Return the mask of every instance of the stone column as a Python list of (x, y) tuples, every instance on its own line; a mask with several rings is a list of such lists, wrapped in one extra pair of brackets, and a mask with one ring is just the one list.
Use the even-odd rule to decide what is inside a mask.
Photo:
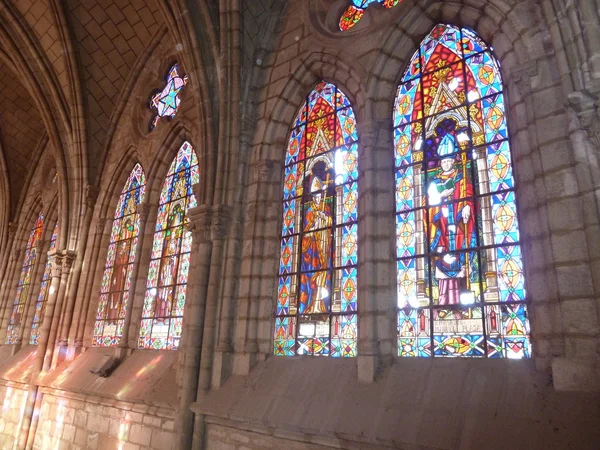
[(189, 407), (196, 399), (203, 333), (212, 248), (211, 233), (212, 209), (209, 205), (201, 205), (187, 211), (189, 222), (187, 228), (192, 234), (192, 246), (186, 298), (185, 315), (183, 326), (182, 345), (180, 349), (179, 365), (180, 379), (180, 405), (175, 429), (179, 430), (178, 449), (184, 450), (190, 448), (192, 441), (194, 417)]
[[(209, 372), (212, 365), (212, 384), (217, 387), (221, 385), (221, 381), (231, 372), (231, 348), (223, 346), (219, 349), (214, 349), (215, 329), (218, 323), (219, 305), (222, 284), (223, 266), (223, 250), (231, 222), (231, 211), (229, 207), (224, 205), (217, 205), (213, 210), (210, 231), (212, 242), (212, 252), (210, 264), (210, 275), (208, 285), (208, 295), (206, 307), (206, 319), (204, 323), (204, 342), (202, 346), (202, 359), (200, 363), (200, 389), (209, 389), (211, 382)], [(216, 350), (215, 357), (213, 363), (213, 350)], [(202, 371), (204, 371), (207, 378), (203, 377)]]
[[(76, 255), (74, 251), (64, 250), (60, 252), (62, 265), (61, 266), (60, 280), (54, 303), (52, 307), (53, 314), (49, 320), (48, 311), (49, 303), (47, 304), (44, 325), (48, 322), (49, 330), (46, 345), (47, 345), (43, 365), (43, 372), (47, 371), (56, 366), (56, 358), (53, 357), (55, 348), (57, 343), (58, 330), (61, 316), (63, 309), (66, 296), (67, 283)], [(41, 352), (42, 348), (38, 345), (38, 351)], [(53, 283), (54, 281), (54, 273), (53, 275)]]
[[(247, 278), (241, 282), (247, 286), (241, 288), (246, 290), (246, 294), (238, 297), (239, 305), (237, 315), (237, 326), (241, 335), (245, 335), (243, 342), (243, 348), (237, 348), (232, 370), (237, 375), (243, 375), (248, 373), (255, 362), (259, 353), (258, 332), (259, 326), (260, 288), (265, 275), (260, 273), (263, 263), (266, 241), (263, 228), (265, 218), (267, 214), (267, 203), (269, 202), (271, 181), (278, 165), (274, 160), (266, 159), (256, 162), (256, 181), (251, 186), (254, 196), (248, 195), (248, 216), (245, 222), (246, 229), (245, 240), (251, 243), (250, 249), (243, 262), (240, 271), (241, 278)], [(273, 298), (276, 298), (276, 292), (272, 292)], [(269, 322), (274, 319), (270, 315)], [(279, 236), (275, 237), (279, 241)]]
[(75, 319), (77, 323), (76, 331), (75, 335), (73, 352), (76, 354), (80, 352), (83, 345), (85, 330), (90, 303), (96, 304), (92, 301), (94, 295), (98, 293), (92, 292), (95, 284), (95, 276), (100, 263), (102, 268), (105, 261), (99, 261), (100, 249), (102, 238), (108, 225), (112, 224), (112, 220), (108, 218), (99, 218), (96, 224), (94, 237), (92, 243), (92, 247), (91, 256), (89, 260), (89, 266), (85, 280), (85, 289), (80, 302), (80, 310), (75, 312)]
[(39, 416), (33, 414), (34, 409), (38, 395), (38, 379), (44, 369), (50, 334), (57, 300), (59, 293), (63, 271), (64, 254), (55, 250), (48, 253), (51, 263), (51, 280), (43, 320), (40, 329), (40, 336), (38, 341), (38, 345), (32, 369), (27, 400), (22, 417), (21, 426), (19, 432), (19, 448), (24, 448), (28, 442), (29, 431), (36, 429)]
[(58, 344), (56, 365), (67, 356), (67, 347), (69, 343), (69, 334), (73, 320), (76, 297), (80, 287), (79, 282), (81, 276), (83, 265), (83, 258), (86, 246), (89, 228), (91, 223), (93, 210), (98, 196), (98, 188), (87, 184), (85, 192), (85, 196), (86, 204), (84, 220), (79, 232), (79, 237), (76, 249), (76, 253), (81, 256), (74, 263), (71, 277), (65, 299), (64, 312), (60, 317), (58, 333)]

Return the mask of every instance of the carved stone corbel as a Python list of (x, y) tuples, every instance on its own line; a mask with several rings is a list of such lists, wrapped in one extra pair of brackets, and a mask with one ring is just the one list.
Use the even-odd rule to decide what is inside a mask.
[(231, 225), (232, 216), (230, 207), (223, 205), (217, 205), (213, 210), (211, 228), (211, 236), (213, 241), (218, 240), (223, 240), (227, 238)]
[(511, 76), (512, 80), (515, 84), (518, 90), (520, 95), (523, 97), (529, 96), (532, 92), (531, 82), (531, 78), (538, 74), (537, 63), (536, 59), (521, 66), (517, 69), (512, 71)]
[(211, 239), (212, 209), (212, 207), (208, 205), (200, 205), (187, 211), (187, 216), (189, 221), (186, 225), (186, 230), (193, 233), (193, 242), (205, 242)]
[(90, 185), (86, 185), (85, 190), (85, 197), (86, 205), (89, 209), (93, 209), (95, 205), (98, 198), (99, 193), (99, 189), (95, 186)]
[(70, 274), (76, 257), (76, 252), (67, 250), (63, 252), (62, 257), (62, 273), (66, 275)]
[(597, 150), (600, 150), (600, 88), (597, 92), (592, 92), (588, 90), (583, 90), (572, 93), (568, 95), (569, 104), (575, 113), (579, 121), (581, 128), (585, 130), (588, 137)]

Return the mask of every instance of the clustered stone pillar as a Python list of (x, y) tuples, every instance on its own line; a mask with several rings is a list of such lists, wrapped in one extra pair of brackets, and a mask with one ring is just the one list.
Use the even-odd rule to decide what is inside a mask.
[(56, 305), (59, 294), (63, 272), (63, 267), (65, 258), (63, 253), (55, 250), (48, 253), (51, 266), (51, 280), (49, 288), (47, 301), (44, 313), (44, 317), (40, 329), (40, 334), (34, 362), (32, 369), (29, 385), (29, 390), (26, 405), (23, 414), (19, 436), (19, 448), (31, 448), (37, 426), (37, 415), (33, 415), (38, 395), (38, 378), (42, 374), (50, 337), (50, 332), (55, 314)]
[(178, 448), (183, 450), (191, 447), (194, 419), (190, 406), (195, 401), (198, 384), (198, 374), (200, 363), (208, 284), (212, 249), (211, 232), (212, 208), (208, 205), (201, 205), (187, 211), (189, 222), (186, 229), (192, 233), (192, 246), (185, 308), (186, 314), (181, 348), (179, 369), (180, 373), (180, 405), (176, 428), (179, 432)]
[(83, 300), (78, 303), (79, 307), (75, 312), (75, 335), (73, 345), (73, 355), (78, 354), (83, 346), (83, 343), (88, 312), (92, 297), (94, 285), (94, 278), (99, 264), (103, 264), (99, 257), (102, 239), (107, 225), (111, 223), (110, 219), (106, 218), (99, 218), (96, 223), (95, 232), (92, 242), (91, 256), (89, 260), (90, 264), (86, 274), (84, 292), (81, 298)]

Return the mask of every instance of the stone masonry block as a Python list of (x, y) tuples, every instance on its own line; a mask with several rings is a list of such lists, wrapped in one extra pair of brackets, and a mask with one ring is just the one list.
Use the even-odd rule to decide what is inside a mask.
[(151, 439), (152, 429), (138, 424), (132, 424), (129, 434), (129, 440), (134, 443), (146, 446), (150, 445)]

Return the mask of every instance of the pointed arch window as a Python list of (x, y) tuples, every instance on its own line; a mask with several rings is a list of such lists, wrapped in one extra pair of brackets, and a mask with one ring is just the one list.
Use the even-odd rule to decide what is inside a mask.
[(9, 322), (5, 344), (14, 344), (18, 342), (23, 319), (29, 294), (38, 251), (38, 244), (42, 236), (44, 223), (44, 216), (41, 211), (30, 233), (26, 246), (25, 254), (19, 279), (17, 285), (17, 291), (13, 305), (12, 312)]
[(197, 206), (196, 199), (192, 191), (192, 185), (199, 183), (199, 170), (197, 156), (190, 142), (185, 142), (181, 147), (169, 170), (161, 192), (156, 226), (147, 281), (147, 288), (144, 303), (139, 339), (139, 348), (162, 349), (178, 349), (181, 337), (183, 314), (185, 305), (192, 241), (192, 233), (184, 228), (188, 220), (186, 216), (187, 210)]
[(136, 255), (140, 223), (137, 207), (144, 200), (146, 185), (146, 178), (142, 167), (138, 162), (132, 170), (120, 195), (114, 216), (105, 268), (102, 280), (100, 298), (96, 318), (92, 342), (93, 346), (112, 347), (117, 346), (122, 335), (130, 292), (131, 277)]
[[(44, 314), (51, 281), (51, 269), (52, 263), (51, 258), (49, 255), (47, 258), (43, 276), (33, 318), (29, 340), (29, 345), (37, 345), (39, 339), (41, 326), (44, 318)], [(49, 252), (55, 250), (58, 230), (58, 221), (55, 225), (50, 241)]]
[(398, 293), (398, 343), (400, 356), (455, 357), (525, 358), (531, 355), (530, 334), (515, 193), (515, 186), (500, 67), (491, 49), (472, 30), (441, 24), (433, 28), (412, 58), (397, 92), (394, 111)]
[(274, 337), (274, 354), (279, 355), (323, 355), (335, 357), (356, 357), (357, 333), (357, 262), (358, 139), (354, 113), (349, 101), (342, 91), (332, 84), (321, 81), (309, 95), (294, 121), (285, 159), (283, 201), (283, 223), (281, 239), (281, 252)]

